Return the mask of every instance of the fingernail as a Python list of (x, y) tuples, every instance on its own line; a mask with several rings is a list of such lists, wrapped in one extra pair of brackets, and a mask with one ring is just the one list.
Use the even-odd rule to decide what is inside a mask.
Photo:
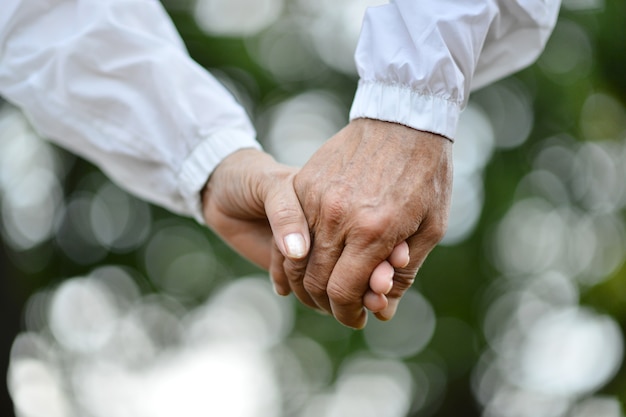
[(303, 236), (299, 233), (292, 233), (285, 236), (284, 241), (288, 257), (292, 258), (299, 259), (304, 257), (306, 253), (305, 248), (305, 241)]
[(287, 295), (287, 291), (280, 285), (274, 282), (271, 283), (273, 284), (272, 286), (274, 289), (274, 293), (276, 293), (276, 295), (281, 295), (279, 296), (283, 297)]
[(269, 272), (269, 276), (271, 284), (272, 284), (272, 288), (275, 294), (280, 296), (284, 296), (284, 290), (281, 285), (280, 286), (274, 278), (271, 272)]
[(277, 284), (274, 282), (272, 282), (272, 286), (273, 290), (276, 295), (281, 295), (278, 288)]

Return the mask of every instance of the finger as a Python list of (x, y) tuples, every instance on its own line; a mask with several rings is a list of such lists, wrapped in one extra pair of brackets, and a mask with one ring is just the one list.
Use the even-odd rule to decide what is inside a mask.
[(407, 242), (403, 241), (395, 247), (388, 259), (389, 263), (396, 268), (402, 268), (406, 267), (409, 263), (410, 259), (410, 255), (409, 246)]
[(316, 248), (315, 245), (315, 240), (313, 240), (309, 253), (309, 257), (301, 260), (285, 258), (282, 267), (288, 282), (290, 288), (300, 302), (307, 306), (317, 310), (323, 310), (330, 313), (330, 310), (321, 309), (311, 296), (305, 287), (304, 280), (308, 266), (312, 263), (311, 259), (315, 259)]
[(419, 268), (417, 265), (410, 265), (405, 268), (396, 271), (394, 277), (394, 284), (392, 289), (386, 296), (389, 303), (385, 309), (376, 312), (376, 317), (381, 320), (386, 321), (391, 320), (395, 315), (401, 299), (404, 294), (413, 284)]
[[(371, 244), (366, 246), (347, 243), (333, 270), (327, 285), (327, 292), (333, 315), (338, 321), (347, 326), (359, 329), (365, 327), (367, 316), (363, 304), (363, 299), (369, 288), (371, 276), (375, 268), (382, 262), (379, 258), (385, 250), (381, 245)], [(389, 248), (383, 256), (389, 254)]]
[(375, 313), (379, 312), (385, 309), (388, 305), (388, 301), (386, 296), (381, 294), (376, 293), (371, 290), (368, 290), (363, 298), (363, 305), (369, 310)]
[(375, 316), (382, 321), (387, 321), (392, 319), (396, 313), (398, 306), (403, 295), (412, 285), (415, 279), (417, 272), (417, 268), (408, 268), (396, 272), (394, 276), (394, 284), (392, 290), (386, 296), (388, 304), (385, 308), (375, 312)]
[(374, 270), (370, 278), (369, 285), (370, 289), (375, 293), (380, 294), (388, 294), (391, 290), (393, 286), (393, 279), (395, 271), (391, 264), (387, 261), (382, 261)]
[(218, 223), (213, 225), (214, 231), (235, 250), (244, 257), (265, 270), (269, 269), (271, 261), (272, 246), (274, 246), (274, 239), (266, 220), (256, 220), (244, 221), (223, 216)]
[(284, 257), (278, 248), (275, 243), (272, 245), (271, 258), (269, 272), (270, 276), (275, 292), (279, 295), (286, 296), (291, 292), (288, 280), (283, 267)]
[(292, 180), (288, 181), (289, 186), (284, 186), (274, 187), (273, 192), (267, 195), (265, 201), (265, 211), (273, 233), (278, 248), (285, 258), (296, 260), (304, 259), (307, 255), (310, 247), (310, 236), (307, 221), (296, 194), (292, 185)]
[(380, 311), (375, 314), (378, 319), (385, 321), (392, 319), (396, 312), (400, 301), (405, 292), (412, 286), (418, 271), (428, 255), (440, 240), (443, 233), (438, 225), (425, 220), (418, 230), (416, 234), (407, 239), (410, 253), (410, 262), (403, 268), (396, 268), (395, 270), (393, 287), (387, 295), (388, 305), (385, 309)]
[(298, 296), (312, 301), (318, 308), (332, 315), (332, 311), (327, 292), (327, 285), (334, 267), (341, 254), (344, 244), (342, 240), (338, 239), (336, 234), (330, 234), (320, 233), (314, 237), (308, 260), (303, 274), (299, 275), (293, 274), (288, 274), (292, 288), (295, 293), (303, 292)]
[[(320, 310), (320, 308), (306, 290), (303, 283), (303, 279), (307, 266), (307, 260), (292, 260), (285, 257), (282, 267), (284, 272), (290, 289), (294, 294), (298, 300), (308, 307), (318, 310)], [(310, 252), (313, 253), (313, 247)]]

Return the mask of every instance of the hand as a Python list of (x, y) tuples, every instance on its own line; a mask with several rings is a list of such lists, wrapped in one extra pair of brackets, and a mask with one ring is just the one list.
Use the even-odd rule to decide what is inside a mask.
[(297, 260), (305, 258), (310, 246), (310, 238), (308, 226), (293, 187), (293, 179), (297, 169), (277, 163), (269, 154), (253, 149), (243, 149), (232, 154), (223, 160), (213, 172), (202, 193), (203, 209), (205, 221), (226, 243), (243, 256), (266, 270), (270, 267), (272, 256), (277, 257), (277, 262), (286, 258)]
[[(215, 169), (203, 191), (202, 198), (205, 221), (220, 237), (241, 255), (277, 276), (285, 276), (281, 266), (286, 258), (297, 260), (306, 258), (310, 245), (308, 226), (293, 187), (293, 178), (297, 170), (277, 163), (270, 155), (253, 149), (244, 149), (229, 156)], [(393, 266), (405, 266), (408, 262), (408, 246), (403, 242), (394, 252), (388, 261), (383, 261), (372, 277), (371, 289), (367, 305), (372, 311), (382, 310), (387, 305), (385, 295), (391, 288)], [(281, 288), (276, 291), (285, 293)]]
[(407, 266), (410, 260), (409, 251), (409, 247), (406, 241), (403, 241), (393, 249), (391, 255), (377, 266), (372, 273), (369, 280), (369, 288), (363, 298), (363, 303), (364, 307), (373, 312), (378, 313), (384, 310), (388, 307), (388, 300), (386, 296), (390, 293), (393, 288), (393, 280), (395, 273), (394, 268), (403, 268)]
[(363, 306), (365, 300), (371, 300), (370, 279), (376, 267), (387, 259), (398, 244), (406, 240), (409, 246), (410, 262), (394, 272), (393, 287), (387, 295), (388, 305), (375, 314), (380, 320), (392, 319), (403, 293), (413, 284), (416, 273), (428, 254), (443, 236), (447, 225), (452, 181), (452, 143), (446, 138), (397, 124), (367, 119), (357, 119), (324, 144), (295, 177), (294, 186), (307, 218), (312, 238), (312, 245), (307, 261), (287, 259), (283, 264), (285, 275), (279, 279), (278, 286), (290, 288), (303, 303), (312, 307), (318, 307), (334, 315), (337, 320), (350, 327), (361, 328), (365, 325), (367, 316)]

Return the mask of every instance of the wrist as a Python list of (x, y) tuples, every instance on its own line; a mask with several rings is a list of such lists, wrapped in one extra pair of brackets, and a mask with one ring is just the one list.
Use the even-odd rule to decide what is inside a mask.
[(256, 165), (262, 162), (266, 164), (268, 160), (273, 161), (272, 157), (263, 151), (253, 148), (244, 148), (236, 151), (225, 157), (214, 169), (211, 173), (201, 191), (201, 200), (202, 210), (205, 222), (209, 227), (213, 228), (211, 223), (215, 216), (211, 214), (215, 209), (219, 201), (233, 199), (236, 194), (245, 191), (251, 176), (255, 173), (259, 174), (261, 171), (255, 169)]

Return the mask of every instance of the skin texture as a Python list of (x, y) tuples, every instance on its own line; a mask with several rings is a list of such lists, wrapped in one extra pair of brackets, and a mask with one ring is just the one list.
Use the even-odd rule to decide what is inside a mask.
[(360, 329), (366, 325), (366, 308), (374, 312), (380, 320), (389, 320), (394, 316), (400, 299), (413, 282), (419, 268), (429, 253), (442, 237), (446, 229), (452, 184), (452, 143), (446, 138), (393, 123), (367, 119), (356, 119), (324, 144), (300, 171), (277, 163), (268, 154), (252, 149), (238, 151), (225, 159), (214, 171), (203, 192), (203, 204), (206, 223), (240, 254), (269, 271), (277, 293), (286, 295), (292, 292), (306, 305), (329, 313), (346, 326)]
[(272, 247), (274, 243), (271, 224), (285, 234), (307, 230), (307, 225), (292, 187), (294, 169), (276, 163), (270, 155), (251, 149), (245, 149), (234, 153), (226, 158), (214, 171), (206, 185), (202, 195), (204, 217), (207, 224), (227, 243), (243, 256), (265, 269), (269, 269)]
[[(282, 265), (286, 259), (297, 261), (306, 257), (310, 244), (310, 237), (307, 222), (293, 187), (293, 180), (297, 170), (278, 163), (268, 154), (252, 149), (246, 149), (234, 153), (228, 157), (216, 168), (203, 191), (202, 197), (205, 221), (221, 238), (240, 254), (263, 268), (280, 277), (285, 277)], [(392, 287), (393, 265), (400, 267), (409, 263), (408, 245), (401, 241), (388, 260), (384, 260), (370, 278), (372, 288), (365, 299), (367, 308), (373, 311), (380, 311), (386, 307), (387, 301), (384, 295)], [(294, 253), (290, 253), (285, 237), (296, 234), (302, 238), (302, 248)], [(289, 293), (289, 288), (276, 287), (277, 292), (285, 295)]]
[[(446, 230), (452, 184), (452, 142), (442, 136), (415, 130), (399, 124), (367, 119), (355, 119), (324, 144), (295, 176), (294, 187), (307, 219), (311, 237), (311, 246), (308, 258), (296, 260), (287, 258), (282, 265), (285, 275), (273, 274), (278, 287), (291, 289), (304, 304), (330, 313), (344, 325), (359, 329), (365, 326), (367, 317), (363, 303), (376, 303), (376, 316), (382, 320), (390, 320), (395, 313), (401, 297), (412, 284), (416, 274), (428, 254), (440, 240)], [(403, 267), (395, 268), (392, 288), (384, 295), (371, 291), (372, 277), (389, 274), (389, 269), (379, 265), (391, 257), (395, 247), (404, 240), (409, 244), (410, 261)], [(374, 284), (378, 291), (384, 285)]]

